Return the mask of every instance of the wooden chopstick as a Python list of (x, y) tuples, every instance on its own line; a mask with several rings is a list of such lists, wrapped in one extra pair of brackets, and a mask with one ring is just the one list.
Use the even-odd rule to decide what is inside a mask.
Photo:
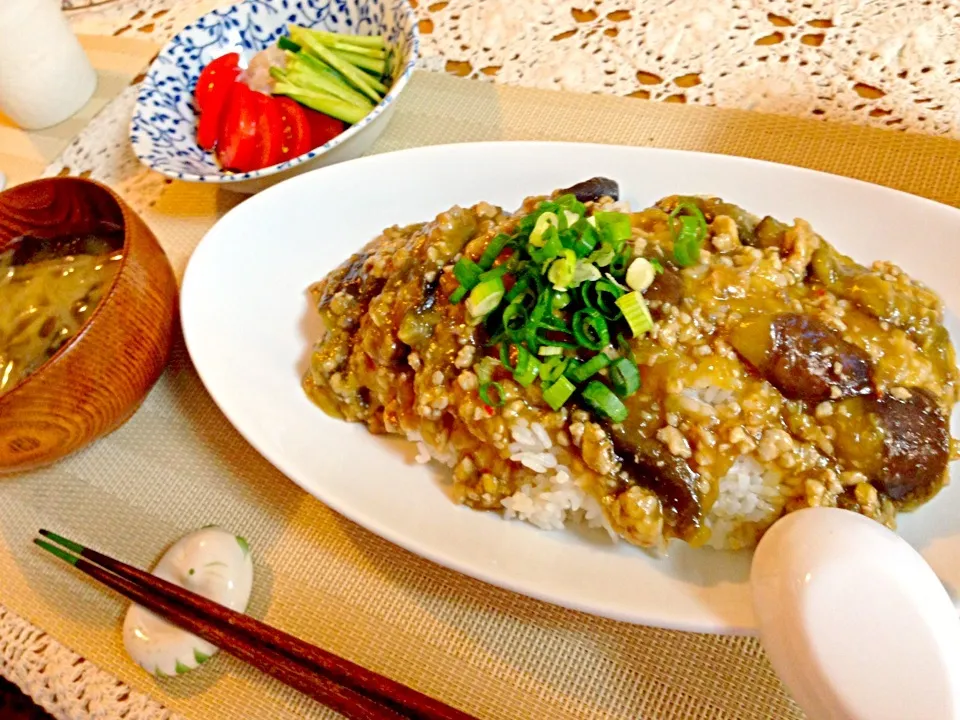
[(34, 540), (39, 546), (133, 601), (239, 658), (350, 718), (366, 719), (381, 718), (388, 719), (415, 718), (426, 720), (475, 720), (468, 715), (403, 685), (314, 646), (241, 613), (236, 612), (162, 579), (42, 529), (41, 534), (59, 544), (62, 548), (40, 540)]

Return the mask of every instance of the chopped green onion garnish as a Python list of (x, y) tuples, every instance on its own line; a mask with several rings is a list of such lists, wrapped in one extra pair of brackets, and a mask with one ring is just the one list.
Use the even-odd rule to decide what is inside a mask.
[(639, 370), (634, 362), (626, 356), (613, 362), (609, 370), (609, 378), (616, 394), (622, 397), (627, 397), (635, 393), (640, 388), (641, 382)]
[[(522, 346), (514, 345), (503, 341), (500, 346), (500, 361), (503, 366), (512, 372), (515, 372), (519, 365), (520, 350), (527, 351)], [(516, 347), (518, 359), (516, 365), (513, 364), (510, 359), (510, 349)], [(529, 352), (525, 353), (529, 356)]]
[(635, 362), (635, 357), (632, 349), (628, 341), (622, 333), (619, 333), (616, 339), (618, 348), (621, 355), (630, 359)]
[(581, 219), (574, 227), (575, 231), (579, 234), (577, 239), (573, 245), (573, 249), (579, 259), (586, 257), (592, 253), (599, 242), (599, 234), (595, 228), (589, 223), (585, 219)]
[(603, 352), (595, 356), (586, 362), (568, 370), (567, 375), (574, 383), (579, 384), (584, 382), (601, 370), (610, 364), (610, 360)]
[(494, 357), (483, 357), (476, 366), (475, 370), (479, 384), (484, 385), (491, 381), (495, 370), (500, 364)]
[(707, 234), (707, 227), (705, 218), (702, 212), (695, 204), (688, 202), (680, 202), (670, 215), (671, 221), (670, 227), (674, 237), (674, 259), (682, 268), (698, 264), (700, 251)]
[(558, 346), (544, 346), (539, 348), (538, 355), (543, 356), (554, 356), (563, 354), (563, 348)]
[(575, 391), (575, 386), (565, 377), (562, 376), (551, 385), (543, 391), (543, 400), (555, 411), (559, 410), (567, 401)]
[(649, 261), (655, 270), (656, 274), (663, 274), (665, 270), (663, 265), (659, 259), (655, 258), (650, 258)]
[(607, 272), (605, 275), (607, 279), (615, 286), (625, 292), (628, 291), (628, 288), (617, 280), (611, 273)]
[(503, 277), (509, 270), (509, 266), (505, 263), (482, 272), (479, 277), (479, 281), (482, 282), (495, 278)]
[(551, 305), (553, 310), (560, 310), (567, 306), (571, 300), (571, 293), (565, 292), (554, 292)]
[(616, 303), (621, 310), (630, 327), (634, 337), (638, 337), (649, 331), (653, 326), (653, 321), (648, 308), (641, 294), (637, 291), (633, 291), (618, 299)]
[(478, 284), (472, 289), (466, 303), (468, 313), (475, 318), (483, 317), (494, 310), (503, 298), (505, 291), (503, 280), (499, 277), (494, 277)]
[(503, 328), (510, 334), (522, 331), (528, 321), (528, 314), (523, 305), (517, 302), (513, 302), (503, 311), (502, 322)]
[(599, 267), (605, 267), (610, 265), (616, 255), (616, 250), (609, 244), (605, 242), (601, 244), (602, 245), (588, 256), (587, 260)]
[(564, 208), (561, 218), (562, 219), (561, 226), (561, 230), (565, 230), (572, 227), (581, 219), (580, 215)]
[(553, 261), (548, 272), (548, 279), (553, 285), (554, 289), (562, 291), (569, 287), (573, 281), (577, 260), (575, 253), (571, 250), (564, 250), (562, 256)]
[(461, 285), (450, 295), (450, 300), (451, 304), (457, 304), (465, 298), (469, 291), (465, 286)]
[(586, 206), (578, 200), (574, 194), (569, 193), (556, 198), (555, 203), (558, 207), (565, 209), (582, 216), (586, 213)]
[(529, 239), (530, 244), (539, 247), (543, 247), (546, 243), (548, 230), (554, 230), (554, 236), (559, 225), (558, 216), (552, 212), (544, 212), (537, 220)]
[(539, 361), (521, 346), (518, 346), (519, 350), (524, 353), (527, 360), (525, 366), (522, 360), (518, 359), (517, 370), (514, 371), (514, 379), (523, 387), (529, 387), (539, 375), (540, 365)]
[[(504, 392), (501, 384), (497, 382), (490, 382), (485, 384), (480, 385), (478, 393), (481, 399), (487, 406), (494, 407), (501, 407), (505, 402)], [(495, 394), (493, 399), (490, 397), (490, 389), (495, 390)]]
[(564, 250), (563, 245), (559, 238), (558, 234), (554, 228), (550, 228), (544, 235), (544, 243), (542, 247), (533, 246), (532, 241), (528, 250), (533, 260), (539, 264), (544, 263), (560, 255)]
[(469, 258), (465, 256), (460, 258), (454, 266), (453, 273), (462, 286), (469, 290), (476, 286), (482, 273), (482, 269), (473, 261)]
[(553, 383), (565, 373), (567, 366), (567, 359), (560, 356), (553, 356), (549, 360), (541, 362), (540, 367), (540, 376), (542, 381), (547, 384)]
[(630, 216), (626, 214), (617, 212), (602, 212), (594, 214), (601, 238), (615, 250), (619, 250), (626, 240), (630, 239), (632, 235)]
[(505, 248), (510, 243), (510, 236), (500, 233), (490, 241), (479, 261), (479, 266), (484, 270), (489, 270)]
[(642, 292), (646, 290), (653, 282), (656, 275), (656, 271), (654, 265), (648, 260), (644, 258), (636, 258), (630, 265), (626, 274), (626, 284), (634, 290)]
[(571, 287), (576, 287), (588, 282), (599, 280), (602, 276), (598, 267), (591, 263), (580, 259), (576, 264), (573, 275)]
[(603, 349), (609, 342), (609, 332), (606, 321), (600, 313), (593, 309), (581, 309), (574, 314), (572, 322), (573, 335), (581, 347), (597, 351)]
[(632, 247), (629, 245), (625, 245), (612, 261), (609, 269), (611, 274), (619, 278), (623, 278), (629, 265), (632, 254)]
[(596, 283), (581, 285), (581, 294), (584, 304), (588, 307), (595, 309), (608, 320), (613, 321), (620, 317), (621, 312), (615, 301), (625, 293), (618, 285), (608, 280), (600, 280)]
[(624, 405), (611, 390), (599, 381), (591, 381), (583, 391), (582, 395), (585, 402), (596, 412), (616, 423), (624, 422), (628, 415), (628, 411)]

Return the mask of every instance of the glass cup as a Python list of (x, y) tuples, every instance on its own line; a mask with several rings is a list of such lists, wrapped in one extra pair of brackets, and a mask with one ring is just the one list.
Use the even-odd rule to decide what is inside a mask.
[(61, 11), (59, 0), (0, 0), (0, 109), (22, 128), (30, 130), (52, 126), (70, 117), (82, 107), (94, 93), (97, 83), (96, 73)]

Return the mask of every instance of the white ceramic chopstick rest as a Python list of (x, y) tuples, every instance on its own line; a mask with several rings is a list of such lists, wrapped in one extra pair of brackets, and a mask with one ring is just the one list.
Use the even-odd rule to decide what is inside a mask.
[[(179, 540), (164, 554), (153, 571), (155, 575), (238, 612), (245, 612), (251, 595), (253, 580), (253, 567), (249, 546), (246, 540), (218, 527), (208, 527), (190, 533)], [(159, 677), (181, 674), (196, 668), (218, 651), (214, 645), (168, 622), (141, 606), (132, 604), (126, 616), (123, 629), (124, 645), (131, 658), (147, 671)]]
[(952, 720), (960, 717), (960, 623), (953, 603), (932, 569), (908, 543), (882, 525), (853, 512), (831, 508), (813, 508), (786, 515), (767, 532), (756, 549), (751, 572), (753, 600), (762, 642), (771, 663), (800, 706), (814, 720)]

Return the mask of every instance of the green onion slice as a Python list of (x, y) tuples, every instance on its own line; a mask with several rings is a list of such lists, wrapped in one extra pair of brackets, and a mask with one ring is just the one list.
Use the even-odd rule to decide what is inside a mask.
[(529, 238), (529, 243), (536, 247), (542, 247), (546, 244), (548, 231), (553, 230), (554, 237), (556, 237), (556, 231), (559, 226), (559, 219), (556, 213), (547, 211), (541, 214), (537, 219)]
[(609, 377), (614, 390), (617, 395), (621, 397), (627, 397), (638, 391), (641, 385), (641, 380), (639, 370), (636, 364), (630, 359), (626, 357), (622, 357), (612, 363), (609, 370)]
[(571, 302), (571, 293), (563, 291), (564, 292), (555, 292), (552, 297), (551, 305), (553, 310), (559, 310), (564, 308)]
[(605, 318), (595, 309), (581, 309), (574, 314), (572, 322), (573, 335), (581, 347), (592, 350), (598, 351), (609, 345), (609, 331)]
[(509, 266), (506, 264), (502, 264), (489, 270), (482, 272), (479, 277), (479, 281), (482, 282), (496, 278), (500, 278), (506, 275), (509, 270)]
[(496, 358), (487, 356), (481, 359), (477, 364), (475, 370), (479, 384), (484, 385), (491, 381), (495, 370), (500, 364)]
[(528, 322), (528, 313), (525, 307), (521, 304), (517, 302), (512, 302), (504, 309), (502, 317), (502, 324), (504, 329), (508, 335), (514, 335), (521, 332)]
[(565, 250), (556, 230), (551, 228), (546, 234), (542, 247), (535, 246), (531, 243), (528, 247), (528, 251), (532, 259), (538, 264), (542, 264), (559, 256)]
[(490, 241), (480, 259), (479, 264), (480, 268), (484, 270), (489, 270), (500, 255), (510, 242), (510, 236), (500, 233)]
[(469, 291), (467, 287), (460, 285), (450, 296), (450, 300), (451, 304), (457, 304), (463, 300), (467, 295)]
[(603, 242), (600, 247), (590, 254), (587, 258), (588, 262), (594, 263), (597, 267), (605, 267), (610, 265), (616, 255), (616, 251), (609, 243)]
[(630, 239), (632, 235), (630, 216), (624, 213), (614, 212), (601, 212), (594, 215), (601, 238), (612, 247), (615, 251), (620, 249), (626, 241)]
[(589, 360), (573, 368), (568, 368), (567, 375), (574, 383), (579, 384), (584, 382), (601, 370), (610, 364), (610, 360), (606, 354), (600, 353)]
[(558, 207), (565, 209), (582, 216), (586, 214), (586, 208), (584, 204), (578, 200), (574, 194), (568, 193), (569, 194), (562, 195), (556, 198), (555, 202)]
[(583, 399), (594, 411), (616, 423), (624, 422), (628, 415), (628, 411), (619, 398), (607, 387), (599, 381), (591, 381), (582, 392)]
[[(512, 344), (507, 342), (500, 343), (500, 361), (503, 366), (514, 373), (519, 365), (519, 352), (521, 349), (526, 350), (521, 346)], [(511, 353), (510, 351), (512, 347), (517, 348), (517, 354), (518, 360), (516, 365), (513, 364), (510, 359)]]
[(599, 281), (581, 286), (580, 294), (585, 305), (596, 310), (606, 319), (612, 321), (620, 317), (621, 312), (616, 302), (624, 293), (618, 285), (604, 279)]
[(599, 243), (599, 234), (597, 230), (583, 218), (573, 227), (578, 236), (572, 247), (578, 258), (585, 258), (593, 252)]
[(636, 362), (634, 354), (629, 342), (623, 334), (624, 333), (618, 333), (616, 340), (617, 342), (617, 346), (621, 355), (630, 359), (635, 362)]
[[(498, 382), (490, 382), (485, 384), (480, 385), (478, 393), (481, 399), (487, 406), (494, 407), (501, 407), (505, 402), (504, 391), (502, 385)], [(490, 393), (491, 389), (497, 392), (492, 399)]]
[(567, 365), (567, 359), (560, 356), (553, 356), (549, 360), (541, 362), (540, 367), (540, 375), (541, 379), (544, 383), (549, 384), (554, 382), (564, 375)]
[(694, 266), (699, 260), (699, 254), (707, 234), (707, 226), (705, 218), (702, 212), (695, 204), (688, 202), (680, 202), (670, 214), (671, 221), (670, 225), (674, 240), (674, 260), (682, 267)]
[(634, 337), (639, 337), (653, 328), (653, 321), (648, 308), (640, 292), (633, 291), (618, 299), (616, 303), (621, 310), (630, 327)]
[(460, 258), (454, 266), (453, 273), (462, 286), (469, 290), (476, 286), (483, 271), (477, 264), (468, 257), (465, 256)]
[(514, 377), (516, 382), (525, 388), (530, 386), (538, 377), (541, 365), (537, 358), (532, 355), (528, 351), (527, 355), (529, 361), (522, 372), (515, 372)]
[(567, 378), (562, 376), (543, 391), (543, 400), (555, 411), (559, 410), (573, 394), (576, 388)]
[(485, 316), (495, 309), (503, 298), (505, 291), (503, 280), (499, 277), (494, 277), (481, 282), (472, 289), (466, 303), (466, 308), (470, 315), (476, 318)]
[(630, 245), (625, 245), (612, 261), (610, 265), (610, 273), (619, 278), (623, 278), (625, 275), (629, 266), (632, 255), (632, 249)]
[(601, 272), (597, 266), (587, 261), (579, 260), (576, 264), (573, 275), (571, 287), (577, 287), (589, 282), (599, 280), (602, 276)]
[(562, 291), (567, 289), (572, 283), (577, 262), (576, 256), (573, 250), (563, 250), (562, 255), (552, 262), (548, 274), (548, 279), (552, 284), (555, 290)]

